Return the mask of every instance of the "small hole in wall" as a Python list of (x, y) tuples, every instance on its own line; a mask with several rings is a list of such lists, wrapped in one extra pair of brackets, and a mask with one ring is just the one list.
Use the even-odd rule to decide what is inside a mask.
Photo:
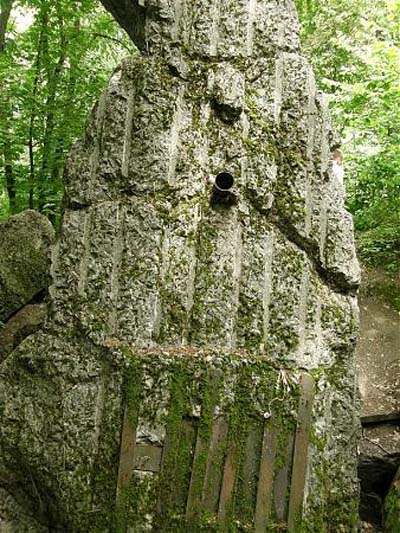
[(235, 193), (233, 189), (234, 182), (234, 178), (231, 173), (224, 171), (216, 175), (214, 182), (213, 189), (210, 201), (211, 206), (221, 205), (224, 206), (231, 206), (237, 204), (237, 198)]
[(215, 186), (221, 191), (228, 191), (233, 187), (234, 181), (233, 175), (227, 172), (221, 172), (216, 176), (215, 181)]

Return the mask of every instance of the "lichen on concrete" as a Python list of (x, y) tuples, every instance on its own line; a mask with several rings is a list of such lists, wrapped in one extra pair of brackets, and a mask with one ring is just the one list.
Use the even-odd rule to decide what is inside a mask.
[(19, 310), (41, 291), (47, 289), (50, 282), (50, 259), (51, 247), (55, 238), (55, 234), (51, 224), (46, 217), (34, 211), (27, 210), (0, 223), (0, 322), (4, 322), (13, 314)]
[[(323, 98), (318, 93), (310, 66), (299, 52), (298, 23), (293, 3), (249, 0), (217, 2), (148, 0), (128, 6), (139, 16), (134, 34), (143, 53), (121, 63), (92, 113), (86, 133), (71, 151), (66, 170), (66, 204), (60, 239), (52, 259), (51, 318), (43, 331), (27, 339), (2, 365), (0, 425), (6, 428), (0, 439), (3, 467), (16, 481), (7, 488), (12, 495), (24, 486), (27, 501), (38, 504), (38, 520), (51, 530), (110, 532), (139, 514), (143, 523), (156, 496), (151, 474), (140, 474), (135, 494), (122, 516), (116, 500), (121, 431), (127, 399), (124, 377), (135, 354), (148, 349), (147, 369), (159, 370), (140, 397), (140, 405), (164, 423), (138, 434), (139, 444), (146, 435), (165, 445), (166, 426), (177, 421), (161, 415), (171, 402), (176, 404), (171, 414), (182, 411), (182, 388), (193, 388), (193, 398), (205, 379), (174, 369), (171, 386), (161, 355), (172, 348), (204, 353), (201, 368), (213, 367), (207, 353), (229, 353), (239, 363), (225, 374), (234, 382), (245, 362), (268, 360), (279, 376), (308, 372), (314, 376), (317, 390), (313, 409), (311, 451), (303, 503), (303, 530), (321, 533), (335, 524), (336, 531), (354, 532), (357, 521), (354, 512), (357, 498), (355, 439), (357, 428), (352, 355), (357, 324), (356, 294), (358, 279), (351, 220), (345, 209), (343, 188), (331, 171), (332, 152), (337, 146)], [(234, 176), (235, 205), (210, 205), (214, 177), (225, 170)], [(248, 404), (237, 403), (228, 379), (221, 394), (234, 415)], [(237, 466), (251, 463), (251, 456), (241, 440)], [(188, 444), (177, 450), (181, 465), (188, 465)], [(244, 521), (252, 518), (245, 504), (239, 510)], [(165, 511), (169, 516), (175, 505), (167, 500)], [(184, 485), (187, 474), (180, 472), (176, 481)], [(189, 426), (184, 442), (195, 438)], [(289, 406), (296, 388), (282, 404)], [(246, 385), (251, 399), (258, 395)], [(207, 435), (207, 423), (198, 428)], [(172, 488), (164, 479), (167, 495)]]

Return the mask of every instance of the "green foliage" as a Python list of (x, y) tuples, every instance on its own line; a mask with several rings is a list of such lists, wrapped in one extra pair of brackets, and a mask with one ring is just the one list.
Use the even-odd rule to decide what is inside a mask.
[(385, 511), (385, 530), (388, 533), (395, 533), (399, 531), (400, 527), (400, 491), (399, 472), (397, 475), (397, 479), (394, 483), (386, 498), (384, 507)]
[(4, 217), (30, 207), (45, 213), (54, 221), (58, 219), (63, 194), (62, 175), (66, 156), (73, 142), (81, 136), (90, 109), (122, 55), (133, 51), (127, 38), (96, 0), (57, 1), (43, 0), (22, 0), (14, 3), (7, 29), (5, 46), (0, 55), (0, 218)]
[(296, 0), (303, 28), (302, 32), (304, 48), (314, 67), (320, 88), (331, 95), (331, 109), (335, 123), (343, 137), (346, 160), (348, 207), (354, 216), (361, 256), (368, 263), (385, 266), (388, 270), (398, 270), (400, 266), (400, 31), (400, 0), (379, 0), (372, 2), (365, 0), (356, 0), (349, 2), (342, 0), (328, 0), (324, 2), (315, 2), (311, 0)]

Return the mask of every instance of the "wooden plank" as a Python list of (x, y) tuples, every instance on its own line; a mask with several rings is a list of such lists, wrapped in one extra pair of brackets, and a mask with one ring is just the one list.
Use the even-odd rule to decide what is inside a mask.
[(297, 429), (296, 430), (290, 494), (288, 517), (288, 531), (294, 532), (298, 524), (301, 519), (305, 485), (308, 463), (309, 434), (312, 417), (312, 407), (315, 391), (314, 381), (311, 376), (303, 373), (301, 381), (302, 392), (299, 405)]
[(192, 469), (196, 435), (196, 429), (193, 420), (183, 419), (181, 429), (178, 458), (175, 469), (175, 478), (176, 482), (172, 489), (176, 494), (175, 496), (176, 508), (179, 508), (182, 515), (182, 519), (184, 518), (187, 502), (190, 479)]
[(160, 517), (165, 517), (171, 512), (180, 512), (184, 515), (187, 499), (195, 440), (195, 428), (192, 420), (183, 419), (178, 427), (170, 428), (167, 432), (161, 462), (161, 478), (162, 480), (157, 505), (157, 511)]
[(225, 523), (229, 516), (232, 502), (236, 471), (237, 459), (237, 453), (238, 451), (236, 442), (233, 441), (230, 446), (225, 462), (222, 482), (218, 512), (218, 520), (220, 524), (225, 524)]
[(235, 501), (235, 518), (242, 523), (248, 528), (253, 525), (256, 503), (258, 482), (264, 427), (263, 420), (259, 420), (249, 419), (247, 433), (244, 448), (244, 455), (238, 476), (238, 480)]
[(129, 485), (133, 473), (135, 457), (136, 437), (136, 425), (133, 421), (134, 418), (126, 406), (125, 409), (123, 423), (120, 450), (120, 458), (117, 485), (117, 502), (121, 494), (121, 491)]
[(276, 428), (272, 419), (265, 422), (260, 466), (255, 517), (255, 522), (254, 533), (266, 533), (270, 514), (273, 484), (273, 469), (276, 451)]
[(176, 462), (176, 456), (179, 439), (178, 431), (176, 427), (166, 427), (166, 432), (162, 455), (161, 461), (160, 478), (160, 485), (157, 502), (157, 514), (163, 518), (167, 515), (169, 506), (170, 506), (172, 499), (170, 483), (171, 485), (171, 477), (174, 473), (174, 469)]
[(222, 417), (215, 420), (213, 425), (210, 445), (206, 470), (204, 481), (202, 501), (202, 510), (211, 514), (216, 513), (218, 509), (218, 505), (222, 480), (223, 461), (226, 447), (226, 442), (229, 426), (227, 420)]
[[(202, 512), (202, 502), (205, 490), (209, 489), (204, 487), (207, 467), (209, 475), (210, 466), (208, 466), (210, 447), (212, 455), (212, 438), (218, 430), (215, 426), (216, 422), (213, 420), (215, 409), (219, 399), (220, 388), (222, 380), (222, 372), (212, 369), (208, 371), (206, 391), (206, 396), (202, 405), (201, 416), (200, 422), (198, 428), (197, 437), (194, 455), (192, 472), (188, 496), (186, 512), (186, 519), (191, 522)], [(202, 424), (206, 424), (205, 429)], [(212, 427), (208, 427), (209, 423)], [(213, 421), (210, 424), (209, 420)]]
[(208, 453), (209, 442), (201, 437), (200, 433), (198, 433), (196, 443), (193, 462), (193, 467), (189, 489), (186, 511), (186, 518), (189, 522), (194, 520), (199, 514), (201, 510), (202, 491), (204, 473), (199, 470), (198, 466), (199, 460), (203, 455)]
[(134, 470), (136, 470), (156, 473), (160, 471), (161, 464), (162, 450), (163, 450), (162, 446), (142, 443), (136, 444), (136, 448), (134, 460)]
[(275, 515), (279, 523), (287, 523), (288, 501), (287, 497), (289, 488), (290, 478), (290, 474), (292, 466), (293, 457), (294, 437), (293, 433), (288, 433), (286, 443), (286, 447), (283, 466), (278, 470), (275, 476), (273, 492), (274, 496)]

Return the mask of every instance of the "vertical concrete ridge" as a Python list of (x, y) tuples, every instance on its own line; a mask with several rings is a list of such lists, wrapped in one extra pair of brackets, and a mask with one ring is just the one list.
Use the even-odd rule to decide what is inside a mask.
[(305, 349), (305, 345), (307, 329), (307, 319), (308, 299), (310, 287), (310, 269), (308, 261), (306, 255), (305, 258), (302, 275), (300, 291), (299, 312), (298, 311), (299, 329), (299, 334), (298, 355), (299, 361), (303, 360)]
[(230, 321), (231, 321), (230, 328), (228, 331), (227, 345), (233, 350), (236, 346), (236, 325), (238, 317), (239, 303), (241, 283), (241, 277), (243, 253), (243, 233), (242, 226), (238, 223), (236, 230), (234, 239), (235, 253), (233, 268), (233, 274), (232, 307)]
[(118, 304), (120, 289), (120, 282), (119, 278), (123, 252), (124, 250), (124, 228), (126, 212), (126, 208), (122, 205), (119, 205), (117, 209), (116, 220), (116, 231), (112, 254), (112, 268), (110, 278), (110, 292), (111, 308), (108, 321), (111, 335), (116, 335), (118, 327), (117, 321), (118, 311)]
[(252, 56), (253, 52), (254, 28), (255, 17), (256, 17), (257, 0), (249, 0), (248, 5), (248, 17), (247, 21), (246, 42), (246, 56)]
[(175, 39), (178, 39), (180, 32), (180, 24), (183, 12), (184, 12), (184, 1), (186, 0), (174, 0), (174, 20), (173, 25), (172, 34)]
[(327, 198), (324, 194), (320, 199), (320, 222), (319, 245), (319, 249), (321, 261), (324, 263), (325, 261), (325, 251), (326, 243), (328, 228), (328, 213)]
[(212, 20), (209, 37), (210, 45), (210, 56), (217, 56), (218, 52), (219, 32), (220, 13), (221, 7), (221, 0), (213, 0), (213, 3), (211, 9)]
[(198, 266), (198, 259), (196, 246), (199, 234), (199, 224), (201, 221), (202, 216), (201, 211), (201, 206), (197, 205), (195, 209), (193, 218), (194, 222), (194, 232), (193, 243), (190, 248), (191, 252), (191, 260), (189, 264), (189, 269), (186, 288), (186, 322), (183, 329), (182, 340), (182, 344), (185, 345), (189, 342), (191, 318), (192, 318), (192, 313), (195, 297), (196, 273)]
[(105, 113), (107, 98), (108, 94), (106, 89), (99, 98), (95, 121), (96, 127), (95, 129), (96, 133), (95, 141), (92, 153), (90, 157), (90, 174), (88, 190), (89, 192), (89, 198), (92, 198), (96, 181), (99, 164), (99, 159), (101, 150), (102, 132)]
[(315, 342), (317, 349), (321, 350), (322, 351), (323, 342), (322, 321), (322, 304), (320, 296), (318, 294), (317, 299), (315, 315)]
[(315, 102), (316, 96), (316, 88), (314, 76), (310, 65), (308, 72), (308, 114), (306, 115), (309, 127), (308, 129), (307, 150), (306, 156), (307, 160), (306, 185), (306, 195), (305, 208), (306, 212), (305, 227), (305, 234), (307, 238), (310, 235), (312, 220), (314, 200), (313, 193), (313, 177), (315, 167), (313, 158), (316, 140), (316, 115), (317, 111)]
[(266, 241), (265, 251), (264, 274), (263, 304), (263, 345), (264, 351), (268, 344), (268, 338), (270, 318), (270, 310), (269, 308), (271, 299), (273, 279), (272, 272), (272, 267), (274, 255), (275, 237), (273, 233), (271, 232)]
[(176, 107), (171, 127), (170, 138), (169, 156), (168, 171), (168, 184), (171, 186), (174, 180), (176, 171), (176, 167), (178, 159), (179, 137), (182, 126), (183, 120), (183, 108), (185, 89), (186, 86), (182, 85), (179, 90), (178, 96), (176, 102)]
[(98, 454), (102, 429), (102, 422), (105, 404), (105, 398), (106, 382), (107, 378), (105, 374), (103, 373), (99, 382), (97, 395), (95, 404), (94, 421), (94, 434), (93, 436), (95, 452), (93, 455), (93, 461), (95, 461)]
[(169, 258), (170, 236), (170, 231), (168, 227), (165, 227), (163, 233), (161, 248), (161, 259), (160, 257), (161, 265), (159, 274), (158, 289), (155, 299), (154, 304), (153, 322), (152, 331), (152, 338), (155, 342), (159, 337), (163, 311), (162, 306), (162, 298), (160, 293), (162, 288), (165, 283), (165, 278), (168, 272)]
[(309, 237), (312, 225), (313, 206), (314, 202), (313, 195), (313, 189), (311, 176), (310, 170), (306, 170), (305, 199), (305, 223), (304, 227), (305, 237)]
[(132, 139), (132, 130), (135, 101), (135, 96), (136, 92), (134, 89), (130, 89), (128, 96), (128, 102), (126, 118), (125, 129), (124, 141), (123, 148), (121, 169), (121, 173), (123, 177), (128, 177), (129, 169), (129, 165), (131, 149)]
[(285, 57), (283, 53), (279, 53), (276, 59), (275, 66), (275, 71), (273, 87), (274, 100), (273, 107), (274, 111), (273, 114), (276, 125), (280, 123), (280, 119), (281, 111), (283, 96), (282, 97), (283, 89), (284, 70), (285, 64)]
[(83, 251), (79, 266), (78, 294), (84, 297), (85, 291), (88, 272), (88, 268), (91, 245), (92, 216), (92, 211), (90, 208), (85, 212), (84, 219), (83, 244)]

